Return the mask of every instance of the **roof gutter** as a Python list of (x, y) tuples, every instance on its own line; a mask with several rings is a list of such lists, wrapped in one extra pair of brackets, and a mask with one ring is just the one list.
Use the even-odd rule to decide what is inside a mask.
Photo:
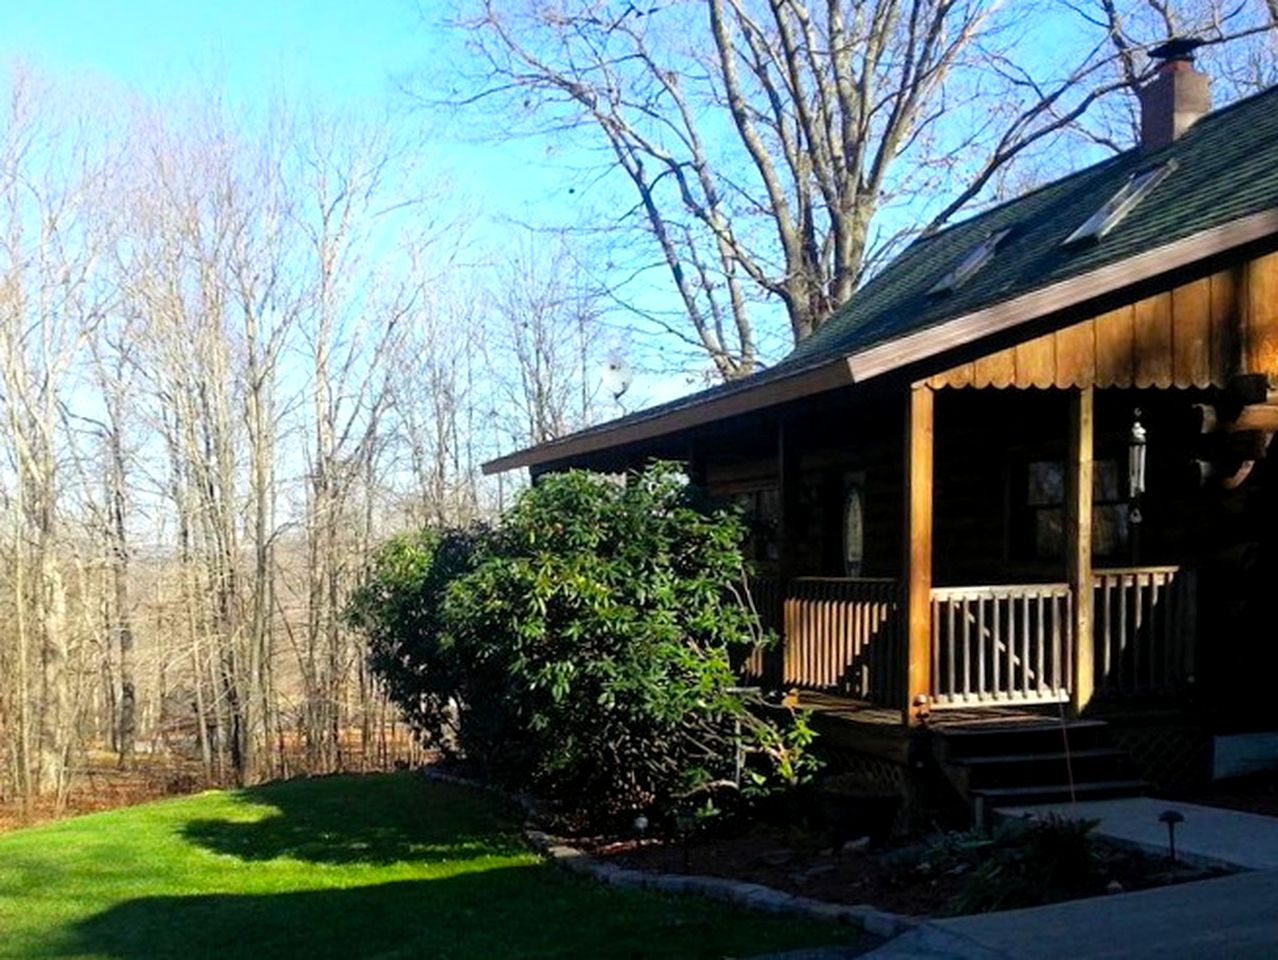
[(816, 366), (670, 410), (578, 433), (497, 458), (482, 465), (485, 475), (544, 464), (654, 438), (871, 379), (1080, 304), (1110, 294), (1229, 251), (1278, 234), (1278, 208), (1267, 209), (1083, 274)]

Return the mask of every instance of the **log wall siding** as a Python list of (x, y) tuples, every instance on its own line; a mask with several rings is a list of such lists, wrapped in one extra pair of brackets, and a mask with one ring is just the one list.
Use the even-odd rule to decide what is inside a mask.
[(946, 370), (926, 381), (934, 388), (1060, 388), (1083, 387), (1189, 388), (1222, 387), (1238, 372), (1266, 373), (1278, 381), (1278, 252), (1142, 299), (1136, 302)]

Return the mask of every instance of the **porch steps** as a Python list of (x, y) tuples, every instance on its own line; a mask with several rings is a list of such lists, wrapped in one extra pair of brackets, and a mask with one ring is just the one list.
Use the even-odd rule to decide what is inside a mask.
[[(1013, 805), (1031, 805), (1069, 801), (1070, 795), (1069, 783), (1048, 785), (987, 789), (976, 791), (975, 796), (983, 800), (988, 807), (997, 807)], [(1090, 800), (1123, 798), (1142, 794), (1148, 785), (1142, 780), (1113, 780), (1093, 783), (1075, 783), (1073, 796), (1079, 800)]]
[(1038, 717), (1015, 722), (983, 721), (967, 723), (937, 723), (931, 728), (933, 751), (944, 774), (981, 821), (986, 811), (996, 807), (1044, 803), (1067, 803), (1074, 799), (1103, 799), (1141, 795), (1149, 786), (1135, 775), (1126, 753), (1114, 746), (1107, 723), (1095, 720), (1062, 721)]
[(1005, 788), (1035, 787), (1045, 783), (1068, 782), (1068, 775), (1072, 769), (1076, 782), (1080, 773), (1085, 773), (1089, 780), (1121, 780), (1129, 775), (1129, 763), (1125, 752), (1115, 748), (1097, 748), (1070, 752), (1068, 757), (1064, 751), (1054, 752), (960, 758), (952, 762), (966, 769), (969, 790), (992, 791)]

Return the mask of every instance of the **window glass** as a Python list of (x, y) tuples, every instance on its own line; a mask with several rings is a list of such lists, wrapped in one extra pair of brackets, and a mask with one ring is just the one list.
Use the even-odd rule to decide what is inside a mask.
[(1062, 243), (1066, 245), (1085, 240), (1099, 240), (1120, 223), (1125, 216), (1149, 193), (1176, 168), (1175, 161), (1170, 161), (1162, 165), (1132, 174), (1121, 188), (1100, 207)]
[[(1024, 508), (1028, 516), (1016, 541), (1021, 544), (1027, 544), (1036, 559), (1055, 559), (1063, 556), (1065, 539), (1064, 528), (1065, 469), (1061, 461), (1035, 461), (1027, 464)], [(1127, 506), (1121, 491), (1122, 474), (1117, 460), (1096, 460), (1093, 465), (1093, 553), (1097, 556), (1114, 556), (1126, 550), (1129, 536)]]
[(1029, 464), (1027, 501), (1030, 506), (1058, 505), (1064, 502), (1064, 473), (1062, 463), (1053, 461), (1037, 461)]
[(1103, 460), (1093, 463), (1093, 498), (1095, 503), (1114, 502), (1122, 500), (1122, 493), (1120, 489), (1120, 474), (1118, 460)]
[(756, 561), (777, 561), (780, 556), (780, 527), (781, 505), (780, 491), (774, 488), (735, 493), (730, 500), (740, 511), (748, 533), (744, 549), (746, 556)]
[(1129, 539), (1129, 531), (1128, 527), (1129, 511), (1126, 504), (1105, 504), (1094, 507), (1093, 524), (1093, 553), (1102, 556), (1113, 556), (1125, 549)]
[(1037, 510), (1034, 515), (1034, 555), (1038, 558), (1050, 558), (1063, 556), (1064, 537), (1063, 532), (1063, 511), (1059, 508)]
[(974, 248), (948, 273), (937, 282), (928, 292), (933, 295), (954, 292), (983, 267), (995, 254), (1002, 243), (1012, 231), (1009, 227), (989, 234)]
[(857, 485), (849, 489), (845, 501), (843, 523), (844, 562), (845, 576), (852, 577), (860, 577), (862, 572), (864, 547), (864, 509), (862, 489)]

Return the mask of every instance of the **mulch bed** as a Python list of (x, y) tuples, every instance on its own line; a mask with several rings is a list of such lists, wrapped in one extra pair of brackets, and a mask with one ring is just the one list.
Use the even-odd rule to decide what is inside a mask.
[[(596, 840), (575, 842), (597, 858), (631, 869), (714, 876), (757, 883), (798, 895), (831, 902), (868, 905), (895, 913), (918, 916), (935, 916), (953, 913), (954, 904), (969, 882), (968, 870), (939, 870), (910, 853), (921, 849), (919, 844), (892, 843), (878, 849), (852, 847), (839, 851), (821, 845), (821, 836), (771, 827), (757, 827), (742, 835), (698, 838), (685, 847), (677, 841)], [(1100, 840), (1092, 840), (1104, 866), (1096, 888), (1079, 893), (1083, 896), (1134, 890), (1218, 876), (1228, 871), (1185, 866)]]

